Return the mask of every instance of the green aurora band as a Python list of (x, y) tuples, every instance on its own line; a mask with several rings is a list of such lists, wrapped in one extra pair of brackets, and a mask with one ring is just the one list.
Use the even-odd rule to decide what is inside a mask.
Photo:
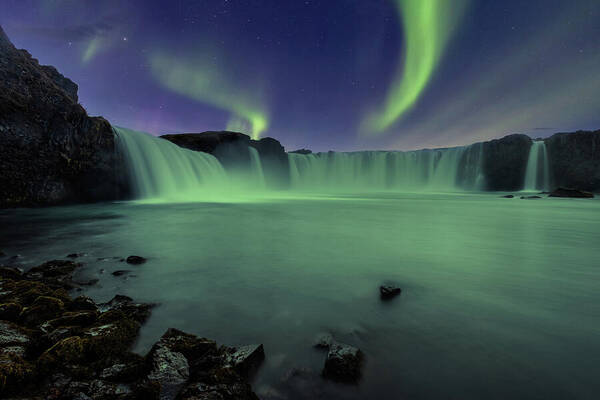
[(460, 21), (469, 0), (394, 0), (397, 11), (403, 25), (404, 35), (404, 49), (403, 62), (398, 68), (383, 105), (380, 109), (369, 114), (361, 125), (361, 132), (368, 134), (380, 134), (385, 131), (413, 106), (427, 86), (453, 32)]
[(162, 86), (176, 93), (227, 111), (231, 114), (227, 127), (236, 126), (234, 127), (248, 126), (248, 132), (254, 140), (260, 138), (261, 133), (267, 129), (269, 124), (268, 114), (258, 91), (245, 91), (230, 84), (218, 67), (214, 65), (209, 65), (201, 61), (195, 62), (186, 62), (160, 52), (150, 55), (150, 62), (152, 74)]

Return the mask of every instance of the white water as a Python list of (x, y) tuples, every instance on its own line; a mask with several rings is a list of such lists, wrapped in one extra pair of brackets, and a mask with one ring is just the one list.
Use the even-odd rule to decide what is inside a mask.
[(335, 152), (311, 154), (289, 154), (292, 189), (364, 189), (445, 190), (468, 189), (483, 189), (483, 184), (481, 163), (482, 159), (482, 144), (476, 144), (472, 146), (433, 150), (425, 150), (406, 152), (376, 151), (368, 151), (348, 153), (339, 153)]
[(228, 179), (222, 166), (216, 158), (210, 154), (184, 149), (168, 141), (144, 133), (122, 128), (115, 127), (119, 147), (128, 166), (135, 197), (144, 199), (163, 198), (179, 198), (200, 195), (199, 191), (206, 190), (220, 186)]
[(257, 150), (253, 147), (249, 147), (250, 158), (251, 162), (251, 172), (253, 176), (255, 181), (257, 182), (257, 186), (262, 189), (266, 188), (266, 183), (264, 173), (260, 156)]
[(545, 142), (540, 140), (541, 141), (534, 141), (531, 147), (528, 160), (524, 182), (524, 186), (523, 190), (527, 191), (544, 190), (549, 190), (549, 165)]

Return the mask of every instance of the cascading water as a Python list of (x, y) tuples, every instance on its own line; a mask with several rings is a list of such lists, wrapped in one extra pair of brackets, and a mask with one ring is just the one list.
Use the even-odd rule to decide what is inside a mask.
[(265, 189), (266, 185), (265, 177), (260, 156), (257, 150), (253, 147), (249, 147), (250, 158), (251, 164), (251, 172), (258, 188)]
[(549, 190), (549, 165), (546, 148), (546, 143), (542, 140), (534, 141), (531, 147), (527, 164), (523, 190), (527, 191), (544, 190)]
[(200, 198), (212, 189), (221, 188), (227, 181), (227, 177), (223, 168), (217, 159), (210, 154), (184, 149), (166, 140), (124, 128), (114, 127), (117, 134), (117, 141), (119, 149), (122, 153), (129, 169), (131, 181), (136, 197), (143, 199), (175, 199), (179, 200)]
[(370, 151), (347, 153), (334, 152), (311, 154), (289, 154), (291, 184), (294, 189), (343, 190), (357, 189), (394, 190), (437, 190), (480, 189), (482, 184), (481, 164), (482, 160), (482, 145), (476, 144), (471, 146), (442, 149), (405, 152), (389, 151)]

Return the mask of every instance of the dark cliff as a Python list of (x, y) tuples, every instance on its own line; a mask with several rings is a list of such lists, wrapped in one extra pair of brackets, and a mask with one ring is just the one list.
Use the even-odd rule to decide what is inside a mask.
[(25, 50), (16, 50), (0, 26), (0, 171), (0, 207), (32, 206), (114, 199), (121, 184), (117, 178), (114, 135), (110, 124), (101, 117), (89, 117), (83, 107), (77, 103), (77, 85), (60, 74), (54, 67), (42, 66)]
[(510, 191), (522, 189), (532, 141), (527, 135), (519, 134), (512, 134), (499, 139), (490, 141), (483, 143), (483, 156), (482, 171), (485, 178), (485, 186), (486, 190), (497, 191)]
[(279, 141), (268, 137), (257, 140), (253, 140), (247, 135), (238, 132), (220, 131), (210, 131), (201, 133), (169, 134), (160, 137), (167, 140), (181, 147), (196, 151), (201, 151), (214, 155), (223, 165), (226, 169), (231, 170), (239, 169), (246, 170), (250, 167), (251, 160), (249, 148), (253, 148), (258, 152), (267, 184), (273, 188), (283, 188), (289, 185), (289, 161), (284, 148)]
[(600, 130), (594, 131), (579, 131), (571, 133), (558, 133), (544, 140), (545, 141), (549, 159), (550, 177), (554, 187), (567, 187), (596, 192), (600, 191)]

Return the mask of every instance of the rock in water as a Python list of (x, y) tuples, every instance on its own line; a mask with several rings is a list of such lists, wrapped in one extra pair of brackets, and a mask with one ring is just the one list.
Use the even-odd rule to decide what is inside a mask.
[(323, 371), (323, 376), (330, 379), (337, 381), (349, 383), (356, 383), (360, 379), (362, 366), (364, 357), (362, 352), (359, 349), (352, 346), (336, 342), (333, 342), (329, 348)]
[(384, 285), (380, 286), (380, 293), (381, 299), (386, 300), (392, 299), (393, 298), (401, 293), (401, 288), (389, 285)]
[(514, 195), (511, 194), (502, 196), (500, 197), (507, 198), (514, 198)]
[(189, 378), (189, 365), (185, 356), (179, 352), (172, 351), (164, 344), (159, 342), (151, 352), (152, 369), (148, 377), (149, 380), (158, 382), (160, 385), (160, 400), (174, 400)]
[(549, 197), (556, 197), (579, 198), (592, 198), (595, 196), (590, 192), (588, 192), (575, 189), (563, 188), (557, 188), (549, 194)]
[(248, 375), (259, 367), (265, 357), (264, 349), (262, 344), (252, 344), (254, 345), (249, 345), (233, 348), (229, 358), (229, 362), (238, 372), (244, 376)]
[(127, 257), (126, 261), (127, 263), (137, 265), (145, 263), (148, 260), (145, 258), (140, 256), (132, 255), (128, 257)]
[(520, 199), (541, 199), (542, 197), (535, 195), (531, 196), (521, 196)]
[(0, 27), (0, 146), (2, 153), (0, 164), (0, 207), (29, 206), (116, 199), (119, 191), (128, 187), (121, 173), (117, 173), (122, 165), (116, 151), (113, 129), (107, 121), (100, 117), (89, 117), (83, 107), (77, 103), (77, 85), (63, 76), (52, 67), (42, 66), (27, 51), (16, 49)]

